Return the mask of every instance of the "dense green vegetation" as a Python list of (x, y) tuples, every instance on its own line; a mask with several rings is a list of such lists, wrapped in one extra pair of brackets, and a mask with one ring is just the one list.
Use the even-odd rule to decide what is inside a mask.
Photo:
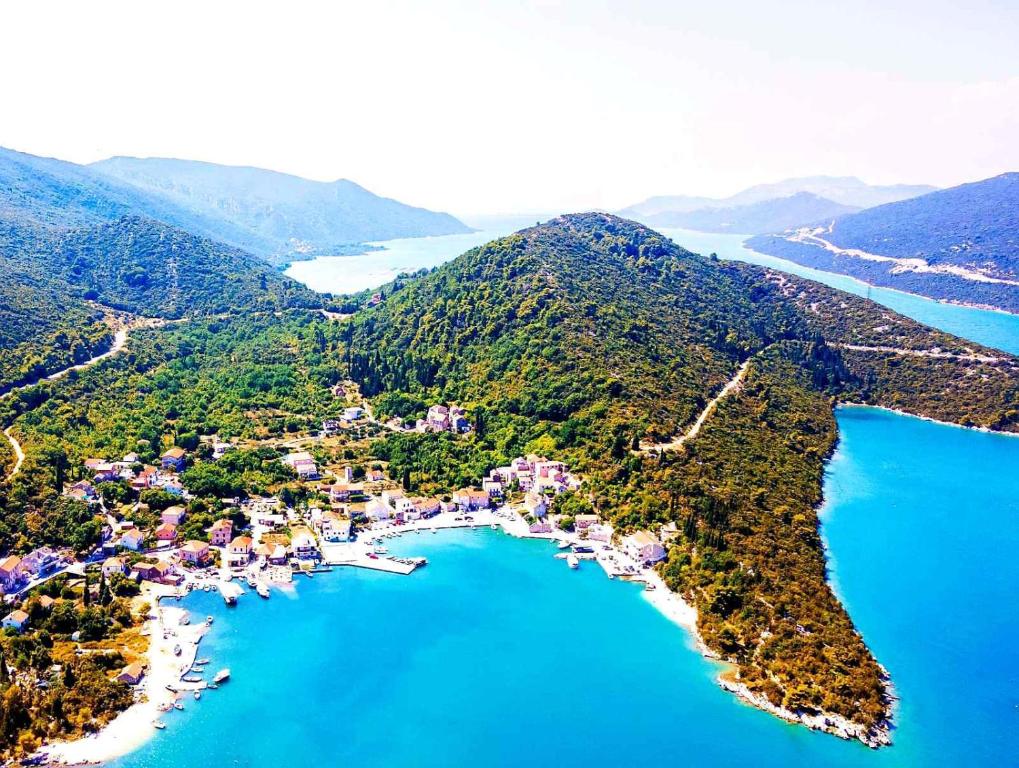
[(60, 282), (52, 279), (45, 269), (12, 257), (27, 242), (34, 250), (37, 246), (31, 233), (20, 228), (6, 225), (0, 221), (0, 298), (0, 394), (17, 384), (35, 380), (46, 373), (89, 358), (112, 339), (108, 329), (102, 321), (103, 313)]
[[(585, 474), (593, 506), (624, 531), (673, 523), (679, 529), (663, 572), (670, 583), (699, 606), (699, 626), (708, 646), (738, 665), (740, 681), (788, 709), (837, 713), (872, 728), (889, 714), (881, 671), (826, 583), (817, 513), (823, 462), (835, 441), (834, 399), (863, 400), (961, 422), (977, 411), (983, 423), (1016, 430), (1014, 400), (1016, 361), (967, 363), (984, 385), (934, 394), (924, 383), (948, 381), (956, 374), (957, 361), (897, 354), (849, 351), (844, 344), (996, 355), (823, 286), (747, 265), (716, 262), (689, 254), (649, 230), (615, 218), (593, 214), (564, 217), (479, 248), (388, 295), (380, 307), (357, 313), (348, 331), (350, 375), (389, 408), (413, 410), (421, 402), (453, 401), (468, 405), (481, 428), (470, 442), (402, 436), (387, 438), (376, 451), (409, 474), (411, 485), (451, 488), (486, 466), (528, 449), (563, 457)], [(671, 436), (687, 425), (746, 357), (754, 357), (741, 392), (727, 399), (683, 453), (649, 457), (631, 452), (640, 438)]]
[[(581, 492), (557, 501), (556, 510), (571, 516), (594, 508), (623, 532), (672, 524), (676, 531), (662, 575), (699, 608), (699, 627), (707, 645), (736, 664), (741, 683), (789, 709), (838, 713), (868, 727), (879, 725), (888, 712), (882, 673), (827, 584), (817, 518), (823, 463), (837, 438), (831, 405), (841, 399), (870, 402), (1015, 431), (1016, 360), (924, 327), (861, 299), (764, 269), (692, 255), (647, 229), (611, 216), (588, 214), (561, 218), (471, 251), (447, 265), (387, 287), (383, 303), (340, 323), (301, 308), (267, 312), (257, 304), (225, 317), (198, 317), (165, 328), (134, 332), (128, 351), (58, 383), (42, 383), (0, 401), (0, 423), (13, 425), (28, 454), (22, 473), (0, 488), (0, 548), (17, 552), (44, 543), (66, 543), (82, 551), (96, 540), (97, 524), (83, 506), (56, 496), (64, 480), (75, 478), (84, 458), (137, 452), (148, 462), (173, 443), (204, 456), (203, 435), (236, 438), (241, 447), (215, 463), (194, 463), (184, 478), (197, 495), (187, 535), (201, 537), (208, 522), (227, 513), (220, 498), (285, 485), (290, 478), (277, 460), (289, 438), (317, 430), (319, 420), (337, 415), (346, 403), (331, 396), (329, 386), (349, 376), (373, 399), (378, 414), (414, 417), (434, 402), (455, 402), (467, 407), (475, 430), (468, 436), (387, 433), (371, 443), (344, 439), (341, 458), (361, 466), (380, 460), (411, 490), (439, 494), (477, 481), (488, 468), (530, 451), (564, 459), (587, 479)], [(683, 452), (660, 455), (636, 452), (641, 439), (669, 438), (685, 428), (748, 358), (750, 370), (740, 390), (725, 400)], [(961, 360), (848, 349), (845, 345), (975, 355), (995, 360)], [(141, 499), (152, 517), (174, 499), (148, 491)], [(127, 488), (108, 483), (109, 502), (130, 501)]]
[[(129, 597), (138, 593), (137, 585), (117, 575), (109, 582), (100, 574), (90, 573), (87, 584), (79, 577), (60, 576), (45, 583), (17, 604), (29, 615), (28, 629), (20, 634), (8, 629), (0, 636), (0, 754), (30, 754), (46, 740), (72, 737), (94, 732), (133, 702), (131, 687), (112, 678), (127, 663), (121, 646), (135, 623)], [(55, 600), (48, 608), (43, 604), (42, 596)], [(79, 642), (86, 650), (81, 655), (75, 651)]]
[(109, 345), (112, 336), (102, 318), (111, 308), (145, 316), (172, 318), (252, 310), (276, 311), (291, 307), (321, 307), (323, 298), (275, 271), (253, 256), (147, 219), (128, 217), (88, 228), (57, 232), (0, 222), (0, 273), (5, 277), (0, 289), (0, 392), (89, 358)]
[(4, 270), (33, 276), (43, 285), (57, 286), (73, 294), (118, 309), (149, 316), (176, 317), (252, 309), (275, 310), (293, 306), (321, 306), (323, 298), (270, 268), (253, 256), (152, 220), (136, 217), (125, 217), (93, 227), (57, 232), (12, 227), (0, 245), (0, 255)]

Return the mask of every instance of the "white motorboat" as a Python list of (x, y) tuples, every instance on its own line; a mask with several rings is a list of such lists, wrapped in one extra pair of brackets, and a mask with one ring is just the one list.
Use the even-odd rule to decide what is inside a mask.
[(572, 569), (578, 569), (580, 561), (576, 555), (571, 553), (566, 558), (568, 566)]

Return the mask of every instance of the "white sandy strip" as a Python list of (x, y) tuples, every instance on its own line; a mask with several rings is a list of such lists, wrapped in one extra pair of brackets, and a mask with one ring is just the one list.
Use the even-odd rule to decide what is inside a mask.
[[(646, 583), (650, 588), (642, 592), (643, 597), (667, 618), (690, 632), (700, 652), (713, 657), (717, 656), (703, 645), (697, 631), (697, 612), (695, 607), (688, 603), (677, 593), (669, 589), (655, 570), (640, 568), (621, 549), (611, 544), (609, 549), (604, 549), (605, 543), (581, 538), (577, 532), (570, 533), (558, 530), (548, 533), (530, 533), (528, 525), (519, 514), (509, 513), (508, 517), (497, 515), (498, 511), (507, 512), (508, 507), (493, 511), (485, 510), (472, 513), (473, 521), (455, 520), (456, 514), (444, 513), (428, 520), (411, 521), (401, 526), (376, 524), (366, 537), (365, 545), (370, 548), (374, 536), (407, 534), (414, 531), (498, 525), (505, 533), (521, 538), (529, 538), (568, 542), (572, 544), (592, 546), (595, 550), (594, 559), (609, 574), (632, 581)], [(625, 566), (633, 566), (636, 570), (635, 574), (624, 573)]]
[[(170, 684), (182, 690), (204, 687), (204, 684), (183, 684), (180, 679), (191, 667), (197, 655), (198, 644), (206, 628), (204, 621), (182, 627), (179, 622), (186, 612), (180, 607), (157, 607), (152, 610), (158, 618), (146, 624), (151, 634), (148, 655), (148, 670), (143, 682), (144, 695), (141, 700), (123, 712), (97, 734), (70, 742), (59, 742), (44, 747), (39, 751), (50, 761), (69, 764), (76, 764), (107, 761), (128, 753), (148, 741), (157, 732), (152, 723), (164, 715), (158, 708), (172, 703), (177, 696), (165, 687)], [(181, 656), (175, 656), (172, 651), (175, 645), (181, 646)], [(164, 640), (164, 630), (168, 635)]]

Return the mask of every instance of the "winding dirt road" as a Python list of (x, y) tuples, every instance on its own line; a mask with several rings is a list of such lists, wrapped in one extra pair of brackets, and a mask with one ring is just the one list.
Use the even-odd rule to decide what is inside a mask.
[[(87, 368), (115, 355), (123, 350), (129, 337), (130, 332), (139, 328), (154, 328), (163, 326), (168, 322), (181, 322), (147, 318), (133, 321), (115, 331), (113, 341), (109, 349), (81, 363), (73, 365), (24, 385), (12, 389), (0, 396), (1, 400), (17, 392), (36, 385), (44, 381), (55, 381), (67, 376), (71, 372)], [(3, 433), (11, 445), (15, 455), (15, 464), (8, 476), (8, 480), (17, 475), (21, 468), (25, 458), (23, 447), (12, 433), (13, 425), (3, 429)]]
[(651, 452), (677, 450), (681, 449), (686, 442), (697, 435), (720, 401), (739, 388), (747, 373), (751, 362), (753, 358), (748, 358), (739, 368), (733, 378), (725, 384), (721, 390), (705, 407), (691, 426), (682, 434), (667, 442), (661, 443), (641, 443), (640, 448), (641, 452)]

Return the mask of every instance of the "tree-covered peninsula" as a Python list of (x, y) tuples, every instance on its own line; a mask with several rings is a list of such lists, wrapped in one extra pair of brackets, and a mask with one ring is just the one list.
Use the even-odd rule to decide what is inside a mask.
[[(865, 742), (880, 743), (890, 711), (886, 677), (828, 585), (818, 520), (823, 464), (837, 440), (832, 407), (840, 401), (866, 402), (955, 422), (1013, 431), (1019, 429), (1019, 366), (1014, 358), (924, 327), (868, 301), (766, 269), (693, 255), (650, 230), (612, 216), (588, 214), (563, 217), (481, 247), (388, 295), (379, 306), (355, 315), (346, 338), (349, 373), (370, 396), (470, 402), (483, 425), (476, 437), (478, 449), (503, 454), (527, 446), (553, 451), (584, 471), (590, 506), (621, 529), (676, 529), (663, 574), (670, 585), (697, 606), (700, 636), (711, 651), (737, 665), (732, 685), (759, 702), (789, 711), (827, 714), (854, 723)], [(432, 467), (423, 481), (439, 482), (470, 460), (439, 443), (393, 438), (391, 453), (411, 471)], [(680, 450), (655, 450), (683, 430), (745, 362), (747, 372), (732, 396), (722, 400), (701, 431)]]
[[(227, 510), (223, 498), (270, 492), (293, 497), (314, 491), (295, 482), (278, 461), (286, 443), (316, 434), (323, 419), (338, 418), (345, 404), (333, 387), (351, 379), (372, 404), (376, 419), (315, 457), (364, 469), (380, 464), (413, 493), (441, 494), (479, 482), (484, 472), (528, 452), (565, 460), (585, 479), (581, 489), (554, 501), (564, 515), (596, 512), (622, 533), (651, 529), (669, 540), (668, 558), (658, 567), (667, 584), (698, 608), (698, 633), (709, 651), (734, 663), (725, 683), (760, 704), (788, 713), (832, 718), (869, 744), (882, 742), (890, 712), (888, 680), (828, 585), (817, 514), (824, 463), (838, 438), (833, 408), (838, 402), (865, 402), (964, 424), (1013, 431), (1019, 430), (1019, 365), (1015, 358), (924, 327), (872, 303), (786, 274), (691, 254), (651, 230), (610, 215), (565, 216), (470, 251), (444, 266), (386, 285), (379, 300), (351, 299), (352, 317), (325, 315), (285, 288), (294, 301), (258, 292), (229, 312), (189, 312), (185, 322), (134, 331), (126, 351), (61, 380), (24, 389), (0, 401), (0, 423), (19, 439), (27, 456), (19, 474), (0, 484), (0, 547), (18, 553), (44, 544), (87, 551), (96, 544), (100, 527), (84, 504), (60, 494), (88, 457), (134, 452), (142, 463), (153, 461), (171, 444), (201, 452), (213, 435), (237, 446), (219, 462), (196, 461), (180, 478), (195, 497), (189, 504), (195, 535)], [(462, 404), (473, 427), (467, 435), (427, 434), (383, 428), (388, 416), (415, 417), (439, 401)], [(39, 705), (30, 707), (23, 730), (72, 729)], [(131, 490), (113, 482), (102, 487), (115, 509)], [(147, 494), (145, 506), (158, 510), (168, 500)], [(724, 390), (696, 433), (689, 429)], [(33, 661), (27, 656), (17, 662), (27, 680)]]

